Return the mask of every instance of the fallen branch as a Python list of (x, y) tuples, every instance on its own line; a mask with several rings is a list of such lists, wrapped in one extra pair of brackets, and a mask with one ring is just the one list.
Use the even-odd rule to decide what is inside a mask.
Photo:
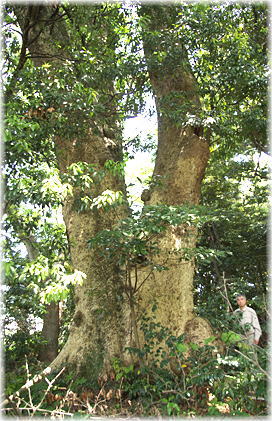
[(47, 394), (58, 377), (62, 374), (65, 369), (65, 367), (62, 368), (62, 369), (55, 377), (52, 381), (50, 381), (45, 377), (46, 382), (47, 380), (48, 386), (48, 387), (43, 396), (42, 399), (39, 404), (35, 407), (33, 411), (33, 416), (38, 409), (39, 409), (43, 402), (46, 397)]
[(1, 408), (4, 408), (7, 404), (12, 403), (15, 398), (19, 398), (20, 393), (28, 389), (34, 385), (35, 384), (43, 380), (45, 376), (51, 373), (52, 369), (51, 367), (47, 367), (39, 374), (38, 374), (32, 378), (33, 379), (27, 381), (20, 389), (13, 394), (7, 397), (1, 404)]
[[(41, 409), (37, 409), (37, 411), (54, 415), (62, 415), (69, 416), (73, 417), (74, 415), (74, 414), (67, 412), (59, 410), (51, 410)], [(29, 407), (22, 407), (21, 410), (29, 410)], [(6, 411), (13, 410), (13, 408), (5, 408)]]

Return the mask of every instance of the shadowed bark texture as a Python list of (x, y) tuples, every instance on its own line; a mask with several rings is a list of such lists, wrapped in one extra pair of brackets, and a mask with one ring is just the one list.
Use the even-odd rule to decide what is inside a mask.
[[(120, 269), (115, 264), (103, 259), (94, 249), (90, 249), (87, 244), (88, 240), (97, 234), (101, 229), (112, 229), (126, 214), (127, 208), (122, 206), (109, 211), (97, 210), (79, 212), (75, 205), (78, 193), (75, 188), (73, 196), (66, 200), (63, 209), (63, 214), (69, 239), (73, 267), (87, 274), (82, 286), (76, 287), (75, 296), (75, 302), (76, 306), (68, 340), (53, 366), (68, 363), (81, 367), (85, 365), (88, 358), (99, 367), (106, 369), (113, 357), (122, 355), (123, 351), (124, 340), (126, 333), (123, 321), (122, 288)], [(96, 169), (102, 169), (105, 162), (109, 159), (115, 160), (122, 155), (119, 145), (112, 140), (108, 149), (108, 138), (95, 136), (90, 132), (84, 141), (71, 140), (67, 145), (67, 139), (56, 139), (60, 168), (63, 173), (71, 163), (81, 161), (96, 165)], [(96, 196), (108, 189), (115, 191), (124, 191), (124, 179), (107, 174), (96, 187)], [(88, 194), (88, 190), (83, 193)]]
[(46, 312), (43, 318), (43, 326), (41, 334), (43, 339), (47, 342), (43, 345), (42, 345), (39, 353), (39, 357), (40, 361), (44, 361), (45, 362), (50, 363), (56, 358), (58, 354), (59, 332), (60, 318), (60, 314), (59, 303), (52, 302), (46, 306)]

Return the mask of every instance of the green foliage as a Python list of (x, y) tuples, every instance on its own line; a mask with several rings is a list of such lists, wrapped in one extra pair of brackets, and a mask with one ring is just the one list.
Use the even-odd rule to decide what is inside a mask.
[[(115, 359), (113, 365), (116, 375), (115, 380), (121, 383), (123, 389), (130, 399), (140, 398), (144, 403), (143, 415), (151, 415), (155, 407), (161, 415), (188, 415), (190, 410), (194, 409), (196, 414), (207, 415), (220, 415), (227, 412), (229, 416), (240, 415), (265, 414), (265, 406), (259, 407), (257, 400), (261, 398), (266, 399), (266, 390), (265, 386), (268, 376), (267, 367), (267, 350), (259, 347), (246, 345), (240, 342), (240, 335), (235, 332), (223, 331), (221, 336), (225, 343), (224, 350), (219, 351), (215, 335), (206, 339), (202, 346), (186, 341), (186, 336), (174, 337), (169, 330), (154, 322), (153, 317), (144, 317), (141, 326), (145, 340), (141, 350), (130, 348), (129, 352), (137, 355), (141, 354), (145, 362), (142, 366), (124, 366)], [(236, 349), (237, 343), (242, 353), (237, 354)]]
[(267, 11), (265, 4), (247, 5), (222, 4), (218, 6), (207, 5), (194, 7), (182, 6), (180, 13), (180, 20), (177, 27), (184, 43), (189, 46), (188, 50), (191, 63), (203, 94), (203, 112), (214, 119), (212, 139), (226, 153), (233, 153), (237, 151), (237, 146), (243, 144), (246, 148), (249, 142), (260, 150), (265, 150), (267, 142), (266, 127), (267, 87), (268, 66), (267, 61), (267, 33), (268, 29), (266, 25)]
[(144, 5), (140, 7), (140, 23), (147, 48), (149, 49), (149, 67), (159, 72), (163, 65), (165, 73), (171, 75), (175, 65), (179, 61), (179, 69), (192, 70), (196, 80), (201, 101), (201, 109), (193, 103), (189, 93), (185, 96), (177, 90), (166, 95), (161, 102), (162, 113), (178, 126), (203, 127), (205, 137), (211, 140), (212, 150), (218, 149), (224, 157), (231, 157), (236, 153), (247, 150), (249, 145), (259, 151), (267, 151), (267, 96), (269, 68), (268, 69), (267, 40), (268, 28), (267, 23), (268, 9), (265, 3), (246, 5), (223, 3), (219, 5), (207, 4), (190, 4), (182, 2), (171, 7), (163, 5)]
[[(43, 405), (45, 411), (60, 407), (71, 412), (71, 396), (76, 407), (72, 410), (78, 413), (84, 413), (84, 408), (97, 408), (97, 413), (102, 415), (104, 410), (102, 402), (107, 402), (107, 414), (114, 414), (121, 409), (127, 414), (139, 413), (140, 404), (140, 415), (145, 416), (182, 416), (199, 415), (203, 416), (222, 415), (235, 416), (239, 415), (258, 416), (263, 416), (267, 414), (266, 404), (267, 400), (266, 384), (268, 375), (267, 368), (268, 355), (267, 350), (256, 346), (241, 347), (239, 342), (234, 343), (227, 341), (223, 349), (219, 350), (217, 343), (218, 339), (213, 336), (206, 339), (204, 344), (198, 345), (187, 341), (185, 334), (179, 337), (174, 337), (168, 329), (155, 322), (154, 316), (142, 318), (141, 328), (144, 335), (144, 343), (142, 349), (127, 349), (134, 356), (142, 352), (144, 356), (144, 364), (133, 363), (125, 365), (117, 358), (112, 359), (112, 370), (110, 376), (105, 376), (94, 383), (88, 375), (88, 368), (81, 373), (69, 371), (54, 382), (55, 374), (49, 375), (49, 380), (53, 382), (49, 391), (44, 395), (45, 387), (43, 383), (37, 385), (31, 390), (33, 409), (40, 401), (42, 396), (46, 396), (46, 401)], [(9, 393), (13, 391), (23, 382), (23, 371), (15, 383), (15, 379), (10, 379)], [(229, 337), (229, 331), (222, 331), (222, 337)], [(94, 356), (90, 356), (92, 363)], [(154, 306), (154, 315), (157, 310)], [(23, 399), (28, 399), (26, 394)], [(236, 352), (239, 345), (239, 353)]]
[[(195, 303), (198, 314), (209, 319), (226, 349), (222, 352), (213, 345), (215, 337), (207, 338), (203, 347), (187, 342), (185, 337), (174, 338), (170, 332), (151, 319), (143, 318), (141, 328), (146, 340), (142, 349), (129, 349), (133, 356), (143, 358), (147, 364), (124, 366), (118, 359), (113, 362), (116, 383), (127, 399), (142, 400), (143, 414), (172, 416), (221, 415), (225, 404), (230, 415), (264, 415), (265, 407), (249, 397), (251, 393), (266, 400), (266, 373), (267, 267), (266, 244), (268, 205), (267, 170), (253, 153), (267, 150), (266, 118), (268, 73), (267, 54), (267, 7), (266, 3), (250, 4), (180, 3), (169, 6), (145, 4), (134, 5), (104, 4), (83, 5), (63, 3), (58, 6), (62, 17), (60, 24), (64, 30), (55, 43), (58, 58), (34, 67), (29, 50), (22, 67), (22, 42), (18, 34), (18, 22), (14, 14), (14, 5), (4, 5), (3, 41), (5, 112), (5, 151), (3, 174), (5, 186), (3, 265), (6, 276), (4, 291), (5, 307), (4, 325), (5, 341), (5, 360), (9, 373), (6, 380), (8, 393), (14, 392), (25, 380), (25, 354), (35, 363), (42, 340), (35, 323), (43, 318), (46, 302), (65, 300), (61, 337), (63, 345), (68, 334), (69, 317), (74, 306), (73, 288), (82, 282), (84, 274), (72, 268), (67, 236), (63, 221), (59, 221), (60, 208), (66, 200), (73, 200), (74, 211), (100, 213), (126, 203), (124, 191), (113, 191), (103, 184), (107, 174), (120, 180), (124, 175), (125, 160), (104, 160), (99, 165), (80, 161), (72, 162), (65, 174), (58, 167), (54, 139), (59, 136), (71, 141), (76, 138), (82, 146), (92, 141), (92, 136), (116, 140), (121, 144), (121, 130), (125, 119), (134, 116), (144, 108), (146, 93), (152, 89), (146, 69), (166, 69), (165, 76), (169, 77), (177, 66), (184, 71), (194, 73), (202, 109), (191, 102), (190, 94), (172, 91), (160, 101), (161, 113), (181, 127), (190, 126), (203, 129), (203, 135), (210, 141), (211, 159), (203, 184), (201, 207), (146, 206), (142, 213), (133, 213), (112, 230), (102, 230), (88, 242), (104, 258), (129, 269), (141, 265), (150, 266), (150, 270), (167, 270), (166, 265), (156, 263), (160, 252), (158, 241), (168, 228), (182, 225), (188, 230), (196, 228), (200, 231), (197, 248), (183, 248), (174, 252), (175, 259), (195, 259), (198, 264), (195, 282)], [(241, 343), (237, 323), (226, 311), (234, 301), (235, 293), (243, 291), (259, 315), (263, 331), (260, 347), (250, 348)], [(101, 368), (101, 354), (89, 356), (90, 365), (84, 368), (87, 379), (73, 373), (62, 381), (59, 387), (66, 387), (72, 380), (76, 391), (87, 388), (93, 361)], [(154, 139), (144, 135), (144, 140), (134, 136), (123, 143), (127, 154), (154, 149)], [(152, 51), (147, 64), (142, 47), (142, 39)], [(36, 388), (34, 403), (38, 403), (44, 391), (44, 384)], [(149, 187), (163, 185), (165, 174), (161, 174)], [(178, 374), (168, 368), (173, 359), (177, 362)], [(213, 393), (213, 398), (207, 403), (206, 391)], [(142, 412), (133, 401), (131, 410)], [(82, 412), (89, 410), (87, 403)], [(50, 402), (48, 408), (57, 407)]]
[[(98, 249), (102, 256), (105, 256), (112, 260), (118, 258), (118, 262), (122, 265), (126, 263), (129, 264), (135, 264), (140, 256), (146, 256), (150, 265), (152, 263), (152, 255), (159, 255), (158, 242), (159, 236), (163, 234), (169, 227), (184, 225), (186, 227), (201, 227), (209, 221), (214, 221), (225, 217), (224, 215), (220, 215), (218, 211), (214, 211), (204, 206), (177, 206), (156, 205), (152, 206), (145, 206), (143, 213), (136, 212), (132, 217), (121, 220), (116, 230), (104, 230), (99, 232), (97, 236), (89, 240), (89, 246)], [(224, 251), (218, 251), (201, 247), (194, 249), (182, 248), (173, 252), (180, 255), (176, 258), (185, 259), (191, 259), (194, 255), (207, 262), (216, 255), (225, 255)]]
[(263, 345), (267, 342), (266, 321), (268, 316), (266, 299), (267, 295), (267, 251), (266, 247), (267, 237), (268, 195), (267, 166), (262, 163), (261, 157), (250, 152), (247, 154), (225, 162), (221, 162), (219, 154), (214, 153), (204, 180), (202, 194), (202, 202), (204, 206), (213, 203), (226, 217), (209, 223), (204, 226), (198, 243), (200, 247), (210, 247), (216, 251), (216, 255), (209, 266), (199, 259), (195, 282), (196, 293), (195, 301), (199, 315), (209, 318), (214, 328), (222, 328), (226, 316), (221, 313), (230, 310), (227, 299), (234, 310), (236, 304), (235, 295), (242, 292), (247, 296), (249, 305), (256, 310), (263, 329), (262, 341)]

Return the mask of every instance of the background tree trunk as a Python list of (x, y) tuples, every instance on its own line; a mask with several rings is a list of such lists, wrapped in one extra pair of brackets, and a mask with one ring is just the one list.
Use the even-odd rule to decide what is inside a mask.
[(46, 306), (46, 312), (43, 317), (43, 326), (41, 334), (43, 338), (46, 342), (41, 348), (39, 355), (39, 360), (45, 362), (50, 363), (57, 357), (58, 353), (59, 333), (60, 319), (60, 315), (59, 302), (52, 302)]
[[(52, 302), (45, 306), (45, 312), (43, 316), (43, 325), (41, 333), (42, 340), (45, 342), (40, 346), (39, 356), (39, 360), (45, 362), (49, 363), (53, 361), (56, 357), (58, 353), (59, 335), (60, 320), (59, 313), (59, 302)], [(32, 236), (21, 235), (20, 237), (24, 244), (27, 250), (28, 256), (30, 261), (34, 261), (39, 255), (38, 245), (34, 237)]]

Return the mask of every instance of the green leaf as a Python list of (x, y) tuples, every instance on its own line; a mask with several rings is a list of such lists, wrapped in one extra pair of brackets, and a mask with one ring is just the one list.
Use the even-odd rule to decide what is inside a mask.
[(205, 339), (204, 341), (205, 345), (207, 345), (215, 340), (217, 338), (215, 336), (211, 336), (211, 337)]
[(235, 332), (230, 331), (228, 332), (223, 332), (221, 336), (222, 341), (228, 344), (233, 344), (237, 342), (241, 341), (241, 337), (240, 335), (235, 333)]
[(188, 346), (185, 344), (179, 343), (175, 345), (177, 346), (176, 347), (178, 351), (179, 352), (183, 353), (188, 351)]

